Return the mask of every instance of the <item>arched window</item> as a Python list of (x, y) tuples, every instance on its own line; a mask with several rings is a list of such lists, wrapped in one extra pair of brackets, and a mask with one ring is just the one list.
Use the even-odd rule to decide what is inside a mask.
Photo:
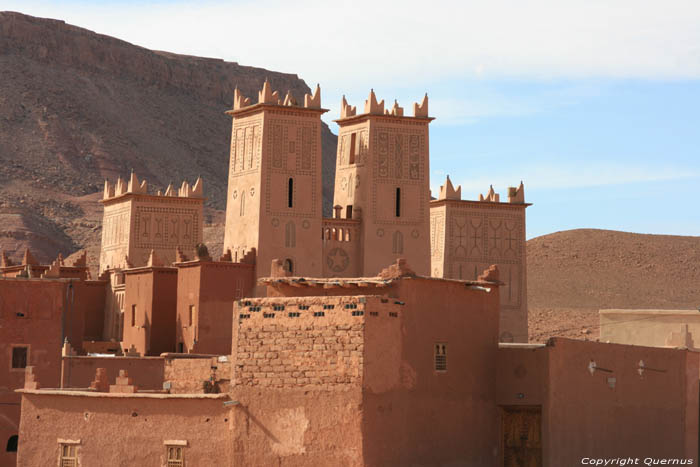
[(395, 216), (400, 218), (401, 214), (401, 190), (398, 186), (396, 189), (395, 202)]
[(7, 452), (17, 452), (18, 448), (18, 435), (11, 435), (7, 442), (6, 451)]
[(294, 182), (293, 178), (290, 177), (288, 180), (288, 207), (291, 208), (293, 207), (293, 198), (294, 186)]
[(290, 273), (293, 273), (293, 263), (291, 259), (287, 258), (284, 262), (284, 270)]

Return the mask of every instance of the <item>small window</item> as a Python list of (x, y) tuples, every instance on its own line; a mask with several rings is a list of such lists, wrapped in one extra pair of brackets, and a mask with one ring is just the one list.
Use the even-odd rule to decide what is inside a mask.
[(195, 307), (194, 305), (190, 305), (189, 308), (189, 326), (192, 326), (195, 318)]
[(28, 360), (28, 347), (24, 346), (18, 346), (12, 348), (12, 369), (22, 369), (26, 368)]
[(349, 160), (349, 164), (355, 164), (356, 160), (356, 138), (357, 134), (352, 132), (351, 137), (350, 149)]
[(395, 216), (400, 218), (401, 214), (401, 190), (398, 186), (396, 189), (395, 202)]
[(8, 439), (6, 447), (6, 452), (17, 452), (18, 448), (18, 435), (13, 435)]
[(77, 445), (71, 444), (60, 444), (60, 467), (78, 467), (77, 450)]
[(290, 273), (290, 274), (293, 273), (293, 263), (291, 259), (286, 259), (284, 262), (284, 270)]
[(184, 467), (183, 448), (182, 446), (166, 446), (167, 452), (167, 467)]
[(179, 342), (178, 347), (178, 352), (180, 353), (184, 353), (184, 344), (183, 342)]
[(435, 371), (442, 372), (447, 372), (447, 343), (436, 343), (434, 347), (434, 351)]
[(294, 186), (294, 182), (293, 178), (290, 177), (288, 180), (288, 208), (293, 208), (293, 202)]
[(352, 219), (352, 214), (353, 206), (351, 205), (347, 205), (346, 210), (346, 218), (348, 219)]
[(131, 326), (134, 327), (136, 322), (136, 306), (135, 304), (131, 306)]

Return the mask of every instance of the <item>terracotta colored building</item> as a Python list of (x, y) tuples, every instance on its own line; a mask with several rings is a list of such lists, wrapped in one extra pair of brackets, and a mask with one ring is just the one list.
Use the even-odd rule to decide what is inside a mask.
[(553, 337), (546, 345), (501, 344), (498, 353), (498, 372), (497, 397), (502, 423), (501, 431), (502, 465), (541, 465), (548, 466), (581, 465), (582, 459), (591, 457), (603, 459), (628, 458), (644, 458), (693, 460), (685, 465), (698, 465), (698, 376), (700, 368), (700, 354), (691, 351), (600, 343)]
[(147, 264), (143, 267), (124, 270), (125, 278), (124, 319), (122, 343), (122, 348), (132, 350), (142, 355), (159, 355), (164, 352), (173, 352), (177, 349), (175, 341), (176, 335), (177, 294), (178, 277), (176, 268), (162, 265), (155, 252), (152, 252)]
[[(236, 90), (233, 109), (227, 113), (233, 118), (224, 245), (224, 251), (231, 250), (234, 261), (238, 261), (254, 249), (257, 264), (269, 265), (274, 258), (282, 258), (289, 270), (299, 274), (322, 275), (323, 267), (320, 256), (321, 246), (322, 191), (321, 168), (321, 115), (327, 111), (321, 108), (320, 88), (312, 95), (305, 95), (303, 103), (298, 103), (289, 92), (283, 99), (265, 83), (258, 97), (258, 103), (252, 104)], [(266, 267), (257, 275), (266, 274)]]
[(455, 190), (448, 176), (445, 183), (441, 186), (438, 199), (430, 201), (431, 237), (431, 274), (435, 277), (442, 277), (458, 279), (474, 279), (486, 266), (497, 264), (504, 284), (501, 288), (500, 341), (505, 342), (528, 342), (526, 259), (526, 208), (531, 204), (525, 203), (523, 183), (517, 188), (508, 188), (508, 202), (502, 202), (492, 186), (486, 196), (480, 195), (478, 201), (461, 200), (461, 186)]
[(696, 310), (615, 309), (608, 309), (599, 311), (600, 323), (600, 340), (606, 342), (657, 347), (663, 347), (684, 348), (694, 350), (700, 350), (700, 312)]
[(174, 262), (177, 247), (186, 255), (193, 256), (196, 245), (202, 242), (203, 216), (203, 183), (200, 178), (192, 187), (185, 180), (179, 190), (170, 185), (164, 193), (159, 192), (155, 195), (149, 194), (146, 181), (139, 181), (136, 175), (132, 172), (128, 183), (120, 178), (113, 185), (106, 180), (102, 202), (104, 206), (100, 260), (100, 273), (106, 270), (145, 266), (152, 250), (168, 264)]
[(255, 268), (253, 264), (235, 263), (228, 261), (212, 261), (208, 259), (174, 263), (177, 268), (177, 305), (176, 332), (177, 352), (222, 355), (231, 355), (232, 308), (234, 301), (250, 295), (254, 287), (255, 279)]

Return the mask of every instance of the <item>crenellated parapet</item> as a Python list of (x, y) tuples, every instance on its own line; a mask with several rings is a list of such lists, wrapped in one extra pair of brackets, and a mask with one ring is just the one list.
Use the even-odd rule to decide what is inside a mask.
[[(508, 187), (508, 203), (515, 204), (525, 204), (524, 191), (524, 185), (521, 180), (519, 187)], [(479, 201), (486, 202), (494, 202), (496, 203), (500, 202), (500, 195), (494, 191), (493, 186), (491, 185), (486, 195), (480, 194), (479, 197)]]
[[(373, 89), (372, 89), (364, 104), (364, 113), (361, 115), (379, 115), (399, 117), (404, 117), (404, 108), (400, 106), (396, 99), (391, 108), (385, 108), (385, 100), (378, 101)], [(413, 117), (422, 118), (430, 118), (428, 114), (428, 97), (426, 93), (420, 104), (415, 102), (413, 105)], [(340, 108), (340, 120), (347, 118), (357, 116), (357, 110), (355, 106), (350, 106), (347, 101), (343, 95)]]
[[(113, 185), (106, 179), (103, 194), (103, 201), (119, 197), (128, 194), (132, 194), (149, 195), (148, 190), (148, 185), (145, 180), (140, 181), (134, 172), (132, 172), (128, 181), (124, 181), (120, 176)], [(188, 181), (183, 181), (179, 189), (173, 187), (172, 183), (168, 185), (164, 193), (159, 190), (156, 194), (150, 196), (158, 196), (188, 198), (203, 198), (203, 182), (200, 176), (192, 186)]]
[[(289, 107), (297, 107), (311, 109), (321, 109), (321, 96), (320, 87), (318, 84), (312, 94), (305, 93), (303, 101), (303, 105), (300, 105), (289, 89), (283, 100), (278, 90), (273, 91), (268, 79), (263, 84), (262, 88), (258, 93), (258, 100), (257, 105), (263, 104), (268, 105), (275, 105)], [(233, 111), (237, 111), (253, 105), (251, 99), (243, 96), (239, 89), (235, 87), (234, 94)]]
[(440, 193), (438, 199), (441, 200), (447, 199), (454, 200), (461, 200), (461, 185), (455, 189), (448, 175), (447, 174), (445, 185), (440, 186)]

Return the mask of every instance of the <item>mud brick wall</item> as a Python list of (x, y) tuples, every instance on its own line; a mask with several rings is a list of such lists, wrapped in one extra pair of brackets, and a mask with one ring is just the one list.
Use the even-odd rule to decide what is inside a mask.
[(372, 322), (374, 315), (369, 316), (367, 309), (380, 308), (381, 302), (379, 297), (356, 296), (352, 297), (324, 297), (255, 299), (237, 302), (235, 309), (234, 340), (234, 367), (233, 386), (255, 386), (281, 388), (293, 388), (306, 387), (327, 388), (362, 385), (364, 367), (365, 327)]

